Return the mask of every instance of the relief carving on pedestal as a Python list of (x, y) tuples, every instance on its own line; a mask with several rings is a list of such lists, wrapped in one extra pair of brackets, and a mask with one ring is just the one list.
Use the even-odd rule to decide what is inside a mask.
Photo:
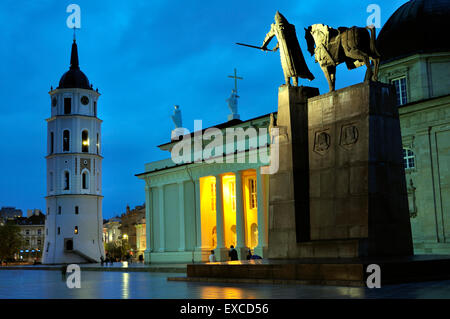
[(345, 147), (346, 146), (350, 146), (357, 143), (359, 134), (357, 127), (353, 124), (346, 124), (348, 125), (343, 125), (341, 128), (340, 141), (340, 145)]
[(313, 151), (321, 155), (325, 154), (329, 148), (331, 143), (331, 137), (328, 133), (324, 131), (319, 131), (321, 132), (316, 132), (315, 135), (314, 146)]

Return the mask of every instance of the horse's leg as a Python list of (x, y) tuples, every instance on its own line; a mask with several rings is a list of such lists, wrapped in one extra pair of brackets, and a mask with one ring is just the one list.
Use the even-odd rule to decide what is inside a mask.
[(379, 58), (375, 58), (374, 60), (373, 58), (374, 66), (374, 72), (372, 78), (373, 81), (378, 81), (378, 76), (380, 60)]
[(363, 60), (367, 68), (364, 81), (368, 81), (371, 80), (373, 73), (370, 64), (370, 60), (369, 55), (362, 51), (358, 49), (354, 49), (346, 52), (346, 56), (347, 56), (356, 60)]
[(365, 57), (364, 59), (364, 63), (366, 64), (367, 69), (365, 77), (365, 81), (369, 81), (372, 80), (373, 74), (372, 67), (371, 69), (370, 61), (369, 57)]
[(336, 76), (336, 66), (329, 66), (328, 69), (329, 75), (330, 73), (330, 78), (332, 85), (333, 91), (335, 90)]
[(290, 81), (290, 77), (286, 75), (285, 74), (285, 78), (286, 84), (287, 86), (291, 86)]
[(329, 90), (330, 92), (334, 91), (334, 85), (332, 81), (329, 73), (328, 68), (327, 66), (322, 66), (321, 64), (321, 67), (328, 82), (329, 86)]

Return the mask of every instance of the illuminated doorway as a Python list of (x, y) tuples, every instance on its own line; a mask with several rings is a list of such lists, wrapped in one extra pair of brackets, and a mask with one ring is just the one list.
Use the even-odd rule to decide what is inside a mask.
[(227, 174), (222, 177), (223, 189), (223, 202), (224, 224), (224, 231), (225, 245), (228, 249), (232, 245), (236, 247), (237, 238), (236, 233), (236, 180), (234, 174)]
[(253, 249), (258, 245), (258, 222), (257, 191), (257, 187), (256, 170), (248, 170), (243, 173), (244, 197), (245, 225), (246, 233), (246, 246)]
[(217, 244), (216, 219), (216, 188), (215, 190), (216, 182), (214, 176), (210, 176), (206, 177), (199, 178), (200, 184), (200, 199), (201, 221), (201, 235), (202, 247), (212, 249), (216, 248)]
[[(209, 176), (200, 178), (200, 193), (202, 241), (202, 247), (210, 249), (215, 249), (217, 246), (217, 238), (216, 217), (217, 213), (216, 190), (216, 181), (214, 176)], [(222, 176), (222, 188), (223, 210), (223, 225), (224, 241), (225, 247), (229, 248), (232, 245), (236, 247), (237, 240), (236, 227), (236, 184), (235, 175), (230, 173)]]

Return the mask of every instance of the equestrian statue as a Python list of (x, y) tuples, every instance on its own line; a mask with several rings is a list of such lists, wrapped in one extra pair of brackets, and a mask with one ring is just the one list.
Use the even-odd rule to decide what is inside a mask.
[[(305, 37), (307, 44), (307, 48), (311, 55), (315, 55), (315, 61), (319, 63), (324, 73), (329, 85), (330, 92), (335, 90), (335, 83), (336, 69), (337, 65), (345, 62), (349, 70), (365, 65), (368, 68), (365, 76), (365, 81), (377, 81), (380, 59), (380, 55), (377, 50), (375, 42), (376, 38), (376, 31), (374, 26), (370, 26), (365, 28), (357, 27), (341, 27), (334, 29), (326, 25), (320, 24), (315, 24), (305, 29)], [(373, 60), (373, 72), (369, 62)]]

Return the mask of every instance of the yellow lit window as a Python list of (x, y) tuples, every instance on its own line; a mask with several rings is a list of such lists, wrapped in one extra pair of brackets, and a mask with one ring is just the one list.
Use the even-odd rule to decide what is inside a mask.
[(249, 185), (249, 199), (250, 209), (256, 209), (257, 207), (257, 194), (256, 181), (254, 178), (250, 178), (248, 181)]

